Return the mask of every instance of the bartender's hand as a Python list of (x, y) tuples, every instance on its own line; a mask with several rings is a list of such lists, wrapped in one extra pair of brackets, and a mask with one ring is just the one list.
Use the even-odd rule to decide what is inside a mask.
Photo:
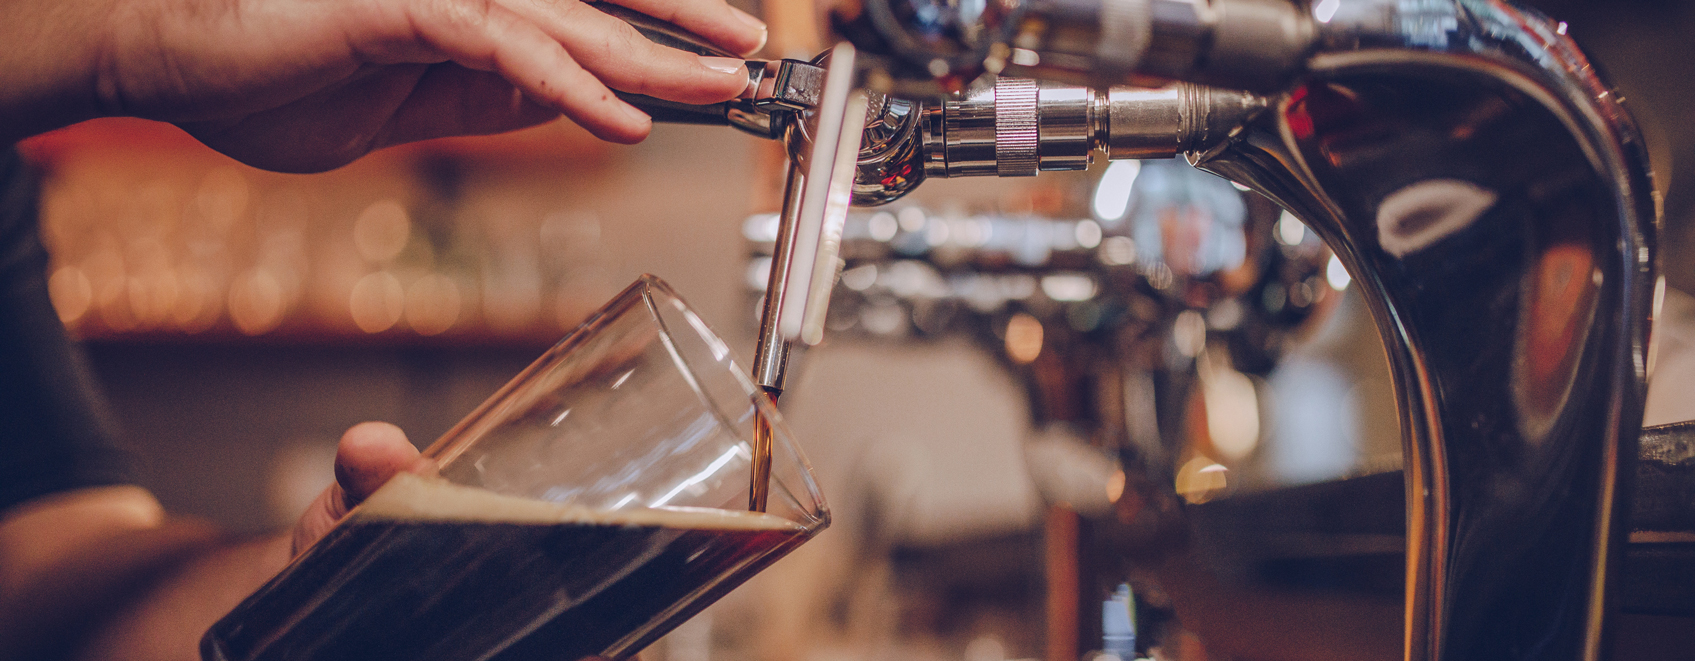
[[(96, 116), (128, 115), (173, 122), (214, 148), (255, 166), (284, 171), (313, 171), (334, 168), (378, 147), (439, 136), (493, 133), (543, 123), (563, 113), (601, 138), (624, 143), (640, 141), (651, 128), (649, 117), (613, 96), (609, 88), (689, 103), (715, 103), (735, 96), (747, 83), (738, 61), (705, 58), (652, 44), (624, 23), (576, 0), (11, 0), (0, 9), (0, 141), (8, 141)], [(732, 52), (749, 53), (763, 46), (766, 28), (759, 21), (719, 0), (616, 0), (620, 4), (678, 24)]]
[(199, 638), (211, 624), (284, 567), (302, 549), (320, 536), (353, 505), (399, 471), (424, 471), (426, 464), (397, 427), (381, 423), (366, 423), (351, 428), (342, 438), (336, 462), (337, 483), (310, 507), (291, 532), (254, 538), (233, 537), (204, 523), (168, 518), (151, 494), (135, 486), (90, 488), (41, 498), (0, 513), (0, 661), (30, 661), (47, 658), (143, 661), (196, 661)]
[(380, 422), (365, 422), (350, 428), (342, 437), (338, 446), (335, 467), (336, 482), (321, 494), (300, 518), (291, 535), (291, 556), (301, 553), (320, 538), (355, 506), (368, 497), (395, 475), (402, 472), (428, 474), (434, 464), (421, 458), (419, 451), (410, 443), (402, 430), (392, 424)]

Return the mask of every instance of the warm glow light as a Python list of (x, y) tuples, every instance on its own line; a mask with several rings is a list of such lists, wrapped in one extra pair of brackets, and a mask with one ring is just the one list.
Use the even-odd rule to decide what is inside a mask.
[(62, 323), (69, 324), (73, 323), (85, 315), (93, 302), (93, 287), (88, 277), (81, 269), (74, 266), (64, 266), (55, 271), (49, 279), (49, 294), (55, 309)]
[(1017, 313), (1009, 320), (1005, 335), (1005, 346), (1008, 357), (1014, 362), (1020, 364), (1027, 364), (1034, 361), (1042, 350), (1044, 330), (1040, 321), (1027, 313)]
[(163, 324), (169, 317), (176, 304), (179, 291), (178, 282), (174, 271), (167, 268), (155, 268), (142, 275), (129, 278), (128, 289), (130, 308), (138, 325), (144, 327), (154, 327)]
[(1174, 482), (1175, 491), (1187, 501), (1196, 504), (1207, 502), (1217, 496), (1228, 487), (1228, 469), (1205, 456), (1197, 456), (1184, 464), (1177, 472)]
[(385, 199), (372, 204), (359, 215), (354, 224), (353, 231), (354, 244), (361, 257), (372, 262), (385, 262), (394, 258), (403, 250), (410, 236), (411, 228), (409, 215), (397, 200)]
[(1132, 264), (1136, 261), (1136, 243), (1128, 237), (1119, 236), (1105, 238), (1100, 246), (1098, 257), (1103, 264), (1110, 266), (1122, 266)]
[[(379, 271), (362, 277), (355, 285), (351, 293), (349, 308), (355, 324), (365, 333), (376, 333), (389, 329), (400, 320), (404, 310), (405, 292), (397, 277), (385, 271)], [(232, 318), (234, 313), (232, 304)]]
[(460, 316), (462, 304), (459, 289), (453, 280), (445, 275), (433, 273), (419, 278), (406, 292), (404, 313), (407, 323), (415, 332), (426, 336), (440, 334), (453, 326)]
[(1128, 208), (1131, 193), (1136, 179), (1140, 172), (1141, 164), (1136, 160), (1118, 160), (1110, 163), (1097, 185), (1092, 207), (1096, 219), (1103, 221), (1113, 221), (1123, 217)]
[(235, 169), (226, 167), (212, 170), (202, 179), (194, 198), (195, 207), (214, 228), (227, 228), (245, 212), (248, 206), (251, 191), (247, 179)]
[(125, 273), (126, 269), (122, 253), (116, 248), (115, 241), (113, 245), (105, 245), (97, 249), (84, 260), (82, 269), (89, 279), (94, 293), (94, 306), (98, 308), (106, 308), (120, 304), (126, 283)]
[(1192, 358), (1198, 356), (1205, 346), (1207, 333), (1205, 319), (1199, 312), (1192, 310), (1186, 310), (1178, 314), (1173, 322), (1172, 335), (1174, 345), (1182, 355)]
[(171, 316), (178, 329), (188, 333), (196, 333), (206, 330), (215, 324), (221, 314), (221, 289), (206, 270), (191, 267), (179, 272), (180, 290), (176, 305), (172, 311)]
[(1203, 401), (1208, 430), (1213, 446), (1225, 460), (1240, 461), (1250, 455), (1257, 445), (1260, 435), (1260, 415), (1257, 388), (1249, 377), (1233, 369), (1223, 357), (1212, 357), (1213, 352), (1209, 352), (1200, 369)]
[(1337, 256), (1333, 254), (1330, 258), (1326, 270), (1326, 279), (1332, 289), (1339, 291), (1345, 290), (1351, 282), (1351, 277)]
[(240, 331), (248, 335), (258, 335), (274, 329), (282, 320), (286, 302), (284, 288), (275, 275), (266, 269), (257, 268), (239, 275), (231, 285), (229, 295), (228, 308), (231, 319)]

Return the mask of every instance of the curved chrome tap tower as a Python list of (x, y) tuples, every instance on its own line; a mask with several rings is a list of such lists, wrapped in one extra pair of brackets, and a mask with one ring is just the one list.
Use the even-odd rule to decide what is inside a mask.
[(1640, 428), (1652, 290), (1655, 211), (1642, 141), (1614, 96), (1552, 23), (1493, 2), (1423, 3), (1348, 4), (1323, 30), (1325, 44), (1299, 81), (1222, 150), (1192, 156), (1197, 166), (1251, 186), (1294, 212), (1322, 235), (1361, 283), (1388, 351), (1402, 415), (1408, 511), (1406, 659), (1593, 659), (1603, 656), (1609, 587), (1624, 541), (1624, 494)]
[(1645, 390), (1656, 212), (1643, 143), (1620, 102), (1555, 23), (1497, 0), (1328, 0), (1309, 10), (1273, 0), (1112, 0), (1071, 3), (1037, 0), (947, 4), (912, 0), (866, 0), (841, 11), (837, 25), (867, 51), (884, 54), (892, 95), (901, 96), (923, 75), (956, 89), (981, 70), (1132, 83), (1147, 75), (1254, 90), (1257, 95), (1185, 86), (1161, 92), (1059, 88), (1026, 82), (983, 87), (944, 100), (874, 103), (853, 198), (862, 205), (890, 202), (929, 176), (1011, 176), (1086, 166), (1091, 148), (1129, 159), (1181, 155), (1198, 167), (1251, 187), (1295, 213), (1327, 241), (1362, 288), (1387, 349), (1401, 414), (1407, 511), (1406, 593), (1402, 650), (1406, 660), (1596, 659), (1605, 656), (1611, 585), (1627, 532), (1623, 522)]
[[(1643, 144), (1624, 109), (1572, 43), (1544, 18), (1494, 1), (1416, 2), (1377, 1), (1321, 3), (1312, 51), (1288, 85), (1264, 97), (1265, 111), (1249, 115), (1226, 139), (1178, 149), (1196, 166), (1242, 183), (1278, 202), (1321, 233), (1361, 285), (1388, 350), (1401, 414), (1409, 518), (1404, 653), (1406, 659), (1596, 659), (1604, 654), (1610, 583), (1624, 541), (1623, 510), (1641, 417), (1652, 290), (1655, 211)], [(1033, 174), (1022, 160), (981, 174)], [(980, 173), (931, 167), (932, 175)], [(1170, 65), (1150, 73), (1185, 73)], [(1213, 69), (1194, 78), (1221, 79)]]

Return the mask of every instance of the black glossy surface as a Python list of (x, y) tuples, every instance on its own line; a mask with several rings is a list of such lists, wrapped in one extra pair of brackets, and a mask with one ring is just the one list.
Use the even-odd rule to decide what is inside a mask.
[[(1401, 408), (1407, 470), (1411, 564), (1407, 657), (1453, 659), (1582, 659), (1603, 649), (1601, 613), (1625, 533), (1619, 477), (1629, 475), (1641, 413), (1653, 213), (1640, 142), (1625, 115), (1572, 46), (1538, 18), (1490, 1), (1447, 4), (1360, 3), (1328, 27), (1329, 52), (1312, 60), (1312, 72), (1229, 150), (1202, 166), (1259, 188), (1301, 215), (1335, 248), (1366, 293), (1388, 350)], [(1464, 182), (1447, 190), (1480, 191), (1481, 213), (1444, 226), (1442, 218), (1465, 199), (1426, 196), (1411, 213), (1397, 206), (1436, 182)]]

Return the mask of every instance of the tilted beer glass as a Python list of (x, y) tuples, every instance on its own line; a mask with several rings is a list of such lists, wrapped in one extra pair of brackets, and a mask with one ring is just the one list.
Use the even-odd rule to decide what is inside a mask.
[[(773, 406), (730, 357), (728, 347), (658, 278), (644, 275), (424, 452), (435, 464), (435, 475), (400, 474), (375, 493), (291, 565), (212, 627), (201, 643), (205, 661), (400, 659), (419, 661), (617, 659), (635, 653), (828, 525), (829, 513), (807, 465)], [(748, 513), (750, 445), (760, 415), (772, 422), (772, 469), (767, 512)]]

